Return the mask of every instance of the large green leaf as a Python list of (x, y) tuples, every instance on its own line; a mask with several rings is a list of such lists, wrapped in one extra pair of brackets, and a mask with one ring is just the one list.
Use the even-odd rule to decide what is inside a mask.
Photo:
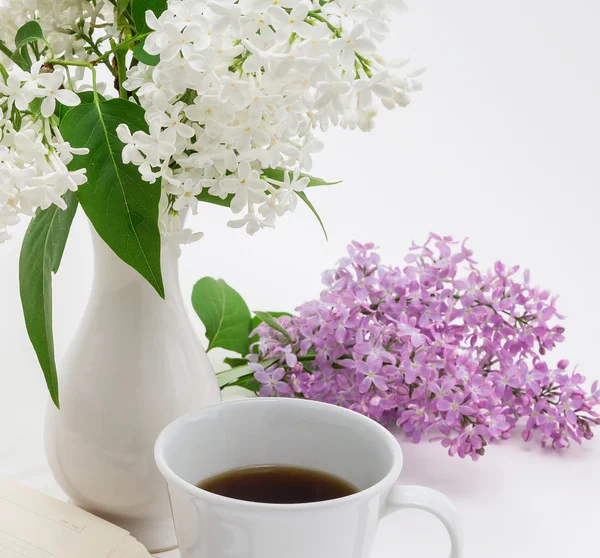
[(19, 265), (20, 285), (20, 293), (27, 330), (45, 377), (49, 392), (56, 406), (59, 407), (58, 380), (55, 359), (52, 323), (52, 274), (58, 271), (71, 225), (78, 205), (76, 194), (69, 192), (64, 197), (68, 209), (62, 210), (54, 205), (45, 210), (39, 210), (27, 229), (22, 246)]
[(242, 297), (222, 279), (216, 280), (209, 277), (205, 277), (197, 282), (193, 289), (192, 298), (193, 307), (205, 326), (206, 330), (206, 335), (209, 341), (208, 350), (218, 347), (233, 351), (241, 355), (246, 355), (249, 351), (249, 337), (252, 327), (252, 321), (249, 309)]
[(167, 8), (167, 0), (133, 0), (132, 5), (132, 15), (138, 35), (152, 30), (146, 25), (146, 11), (151, 10), (158, 18)]
[(132, 132), (139, 130), (147, 130), (143, 109), (136, 104), (120, 99), (80, 105), (70, 110), (63, 118), (60, 128), (64, 138), (76, 147), (88, 147), (89, 155), (77, 156), (70, 165), (71, 169), (87, 168), (88, 182), (77, 191), (79, 202), (98, 233), (111, 248), (116, 255), (145, 277), (163, 299), (164, 291), (160, 265), (161, 241), (158, 225), (159, 204), (161, 192), (160, 183), (150, 184), (143, 181), (136, 167), (130, 164), (126, 166), (122, 160), (122, 144), (116, 134), (117, 125), (126, 123)]
[[(93, 91), (85, 91), (78, 94), (80, 101), (80, 105), (85, 104), (90, 104), (95, 102), (95, 96)], [(59, 103), (57, 103), (56, 113), (60, 121), (65, 117), (68, 112), (76, 107), (64, 105)], [(104, 101), (104, 97), (98, 94), (99, 100)], [(35, 99), (33, 103), (30, 104), (30, 111), (32, 105), (40, 99)], [(41, 107), (36, 111), (41, 112)]]

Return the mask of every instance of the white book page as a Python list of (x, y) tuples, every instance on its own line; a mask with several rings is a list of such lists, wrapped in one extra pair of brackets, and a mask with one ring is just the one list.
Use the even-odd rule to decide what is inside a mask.
[[(137, 557), (150, 556), (126, 531), (72, 505), (60, 501), (25, 487), (7, 479), (0, 478), (0, 558), (107, 558), (112, 555)], [(120, 547), (131, 548), (132, 552), (122, 552)]]

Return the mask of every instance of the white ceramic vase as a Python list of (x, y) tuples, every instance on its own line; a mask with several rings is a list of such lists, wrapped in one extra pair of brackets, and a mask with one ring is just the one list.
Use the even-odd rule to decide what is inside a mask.
[(186, 311), (180, 290), (177, 255), (170, 248), (162, 248), (162, 265), (166, 300), (162, 300), (140, 275), (116, 257), (96, 232), (92, 231), (95, 259), (95, 276), (88, 306), (60, 369), (60, 411), (50, 404), (46, 419), (46, 454), (55, 479), (72, 501), (81, 507), (126, 529), (150, 550), (155, 551), (175, 546), (176, 541), (166, 485), (155, 465), (153, 447), (159, 432), (170, 422), (181, 414), (219, 402), (220, 394), (214, 372)]

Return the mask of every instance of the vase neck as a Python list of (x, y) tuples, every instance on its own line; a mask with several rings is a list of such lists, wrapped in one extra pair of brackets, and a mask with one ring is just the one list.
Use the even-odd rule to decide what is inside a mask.
[[(103, 289), (110, 285), (111, 290), (138, 285), (142, 288), (152, 288), (144, 277), (131, 267), (120, 259), (102, 239), (92, 226), (91, 231), (94, 254), (94, 285)], [(166, 295), (180, 296), (178, 264), (178, 256), (174, 250), (163, 244), (161, 252), (161, 260), (162, 276)]]

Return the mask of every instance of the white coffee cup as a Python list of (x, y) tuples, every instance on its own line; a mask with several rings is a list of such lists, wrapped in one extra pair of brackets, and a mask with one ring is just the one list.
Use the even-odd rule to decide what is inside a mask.
[[(432, 513), (442, 521), (450, 534), (452, 558), (461, 557), (462, 542), (456, 509), (447, 497), (428, 487), (395, 485), (403, 465), (402, 452), (396, 439), (379, 424), (353, 411), (327, 404), (297, 399), (265, 398), (229, 402), (189, 413), (172, 422), (159, 436), (155, 450), (158, 467), (168, 483), (181, 558), (369, 558), (380, 518), (404, 508), (418, 508)], [(338, 499), (306, 504), (271, 504), (242, 501), (213, 494), (195, 486), (206, 478), (238, 468), (266, 464), (289, 465), (319, 470), (341, 477), (359, 488), (359, 493)]]

